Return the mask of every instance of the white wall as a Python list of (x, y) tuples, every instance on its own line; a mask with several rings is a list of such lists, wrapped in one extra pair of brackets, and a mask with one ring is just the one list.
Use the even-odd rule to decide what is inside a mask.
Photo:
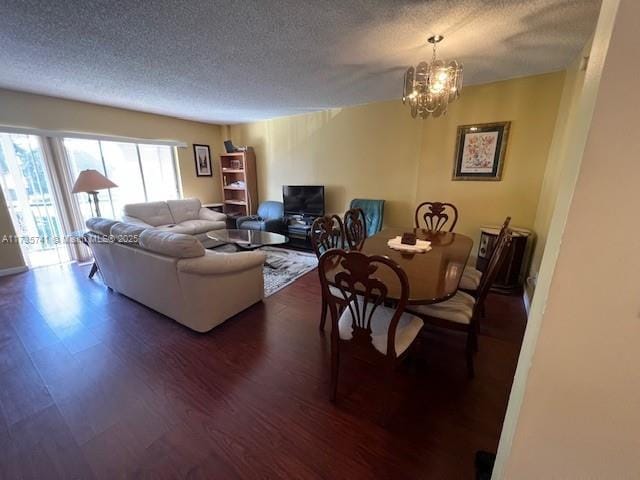
[(640, 77), (640, 60), (637, 54), (637, 37), (640, 3), (636, 0), (604, 0), (581, 98), (576, 113), (580, 119), (570, 134), (572, 139), (564, 185), (559, 195), (540, 272), (540, 279), (534, 300), (500, 444), (494, 478), (533, 479), (609, 479), (640, 478), (640, 288), (638, 280), (640, 269), (640, 227), (636, 221), (640, 197), (640, 129), (636, 121), (640, 108), (640, 92), (636, 86)]

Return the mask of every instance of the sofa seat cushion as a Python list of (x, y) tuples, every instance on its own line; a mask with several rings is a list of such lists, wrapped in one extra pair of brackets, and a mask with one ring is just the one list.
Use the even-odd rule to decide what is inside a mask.
[(407, 310), (419, 314), (446, 320), (457, 323), (464, 324), (470, 324), (473, 314), (473, 310), (475, 303), (475, 299), (470, 295), (459, 290), (453, 297), (443, 302), (427, 305), (417, 305), (408, 307)]
[(161, 201), (152, 202), (128, 204), (123, 207), (123, 212), (126, 217), (134, 217), (150, 225), (155, 227), (169, 224), (176, 223), (172, 215), (167, 202)]
[[(370, 325), (372, 342), (374, 348), (383, 354), (387, 354), (387, 335), (390, 323), (395, 311), (394, 309), (381, 305), (374, 310)], [(416, 337), (424, 324), (423, 320), (417, 317), (407, 313), (403, 313), (400, 318), (396, 329), (395, 340), (395, 347), (396, 355), (400, 355), (409, 347)], [(347, 307), (342, 314), (338, 322), (340, 338), (344, 340), (351, 340), (353, 333), (353, 320), (351, 309)], [(359, 311), (362, 312), (363, 305), (361, 299), (358, 299)], [(370, 302), (367, 307), (369, 312), (371, 308)]]
[(176, 258), (191, 258), (204, 256), (205, 250), (202, 244), (194, 237), (189, 235), (164, 231), (157, 229), (147, 229), (140, 234), (139, 244), (145, 249), (166, 256)]
[(196, 220), (188, 220), (183, 222), (178, 225), (181, 228), (187, 229), (189, 234), (194, 235), (202, 234), (212, 230), (217, 230), (226, 228), (226, 221)]
[(111, 228), (120, 222), (100, 217), (95, 217), (87, 220), (86, 225), (89, 230), (97, 234), (107, 236), (111, 234)]
[(468, 266), (465, 268), (461, 279), (459, 288), (466, 290), (474, 291), (478, 289), (482, 276), (482, 272), (472, 267)]
[(194, 220), (199, 218), (199, 214), (201, 207), (201, 203), (199, 199), (195, 198), (187, 198), (189, 199), (175, 200), (169, 200), (166, 202), (173, 218), (173, 223), (179, 224), (188, 220)]

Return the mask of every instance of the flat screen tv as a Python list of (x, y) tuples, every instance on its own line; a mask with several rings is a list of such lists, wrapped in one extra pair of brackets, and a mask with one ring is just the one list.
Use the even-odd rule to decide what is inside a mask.
[(292, 215), (315, 216), (320, 216), (324, 215), (324, 186), (309, 186), (285, 185), (283, 188), (283, 201), (285, 214)]

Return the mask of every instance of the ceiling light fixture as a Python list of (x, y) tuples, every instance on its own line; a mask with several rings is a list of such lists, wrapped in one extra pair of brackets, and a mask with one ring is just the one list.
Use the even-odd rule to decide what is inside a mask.
[(415, 68), (411, 66), (407, 70), (404, 77), (403, 104), (409, 104), (412, 117), (416, 119), (418, 115), (424, 119), (430, 115), (437, 117), (446, 113), (448, 104), (458, 98), (462, 89), (463, 71), (462, 64), (454, 60), (447, 62), (443, 60), (438, 60), (436, 54), (436, 45), (445, 38), (439, 34), (429, 37), (428, 42), (433, 45), (433, 54), (431, 63), (421, 62)]

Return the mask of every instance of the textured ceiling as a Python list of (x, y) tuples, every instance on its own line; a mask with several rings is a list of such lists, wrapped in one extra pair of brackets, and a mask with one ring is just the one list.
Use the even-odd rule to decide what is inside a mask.
[(425, 41), (429, 33), (445, 34), (440, 56), (463, 61), (466, 85), (563, 69), (579, 52), (594, 28), (601, 0), (325, 0), (280, 0), (211, 1), (139, 0), (108, 1), (92, 0), (0, 0), (0, 87), (50, 95), (216, 123), (234, 123), (395, 98), (401, 95), (402, 75), (407, 66), (431, 57)]

